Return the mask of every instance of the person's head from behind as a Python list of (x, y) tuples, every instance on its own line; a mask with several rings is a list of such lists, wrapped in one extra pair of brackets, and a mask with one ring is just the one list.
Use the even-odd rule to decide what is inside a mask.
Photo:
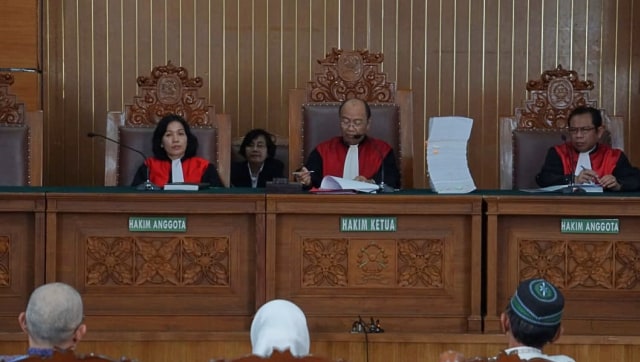
[(568, 129), (574, 148), (579, 152), (587, 152), (593, 148), (600, 140), (604, 132), (604, 128), (602, 125), (602, 117), (599, 110), (588, 106), (581, 106), (576, 108), (570, 113), (568, 121)]
[(240, 146), (239, 154), (246, 159), (249, 163), (258, 165), (263, 163), (268, 158), (272, 158), (275, 156), (276, 148), (275, 137), (268, 132), (262, 129), (253, 129), (246, 134)]
[(18, 319), (23, 331), (28, 334), (30, 347), (52, 349), (52, 348), (65, 349), (74, 348), (76, 344), (86, 333), (86, 327), (83, 323), (83, 304), (80, 294), (72, 287), (63, 283), (51, 283), (40, 286), (31, 294), (26, 311), (20, 314)]
[(521, 282), (501, 318), (502, 327), (505, 331), (509, 332), (514, 339), (522, 345), (541, 349), (545, 345), (558, 339), (562, 333), (561, 320), (564, 307), (564, 298), (561, 292), (552, 284), (544, 279), (529, 279)]
[(340, 124), (343, 140), (346, 144), (353, 145), (358, 144), (366, 134), (370, 127), (371, 110), (367, 102), (356, 98), (354, 98), (343, 101), (339, 108)]
[(293, 356), (299, 357), (308, 355), (310, 348), (310, 339), (305, 316), (302, 310), (292, 302), (280, 299), (276, 299), (268, 302), (261, 307), (257, 312), (252, 322), (250, 334), (253, 354), (264, 357), (269, 357), (272, 353), (274, 349), (281, 351), (289, 350)]
[(169, 114), (162, 118), (157, 124), (153, 134), (152, 143), (154, 156), (159, 159), (168, 160), (187, 158), (195, 156), (198, 148), (198, 140), (192, 133), (188, 124), (183, 117), (175, 114)]

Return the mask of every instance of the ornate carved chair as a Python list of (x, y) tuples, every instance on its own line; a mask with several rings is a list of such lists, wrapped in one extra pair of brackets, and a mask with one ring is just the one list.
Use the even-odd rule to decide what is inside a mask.
[(382, 53), (371, 53), (366, 50), (358, 50), (348, 51), (334, 48), (324, 59), (318, 60), (322, 70), (308, 83), (306, 89), (290, 89), (289, 95), (289, 170), (292, 172), (299, 168), (316, 145), (323, 141), (341, 134), (338, 118), (338, 106), (344, 99), (359, 98), (367, 101), (371, 105), (372, 122), (369, 134), (373, 137), (387, 141), (393, 148), (397, 158), (403, 188), (411, 188), (413, 184), (412, 164), (413, 160), (412, 139), (413, 128), (412, 101), (412, 92), (408, 90), (396, 90), (395, 84), (386, 81), (386, 74), (380, 72), (379, 68), (384, 58)]
[(3, 156), (0, 160), (0, 186), (42, 186), (42, 173), (43, 153), (42, 148), (43, 132), (42, 111), (26, 112), (24, 104), (17, 102), (16, 96), (10, 93), (10, 87), (14, 82), (14, 76), (3, 72), (0, 76), (0, 152)]
[[(254, 355), (250, 355), (234, 359), (213, 359), (212, 362), (333, 362), (329, 359), (313, 356), (295, 357), (291, 354), (289, 350), (282, 352), (275, 349), (271, 356), (267, 358), (263, 358), (259, 356)], [(340, 362), (345, 362), (342, 360), (337, 360)]]
[[(125, 105), (125, 112), (109, 112), (107, 118), (107, 136), (120, 141), (123, 144), (141, 151), (147, 156), (152, 156), (151, 138), (156, 124), (165, 114), (174, 113), (183, 116), (190, 126), (199, 143), (198, 154), (215, 164), (221, 179), (225, 185), (229, 185), (229, 177), (231, 142), (231, 127), (229, 114), (216, 114), (214, 106), (207, 105), (204, 98), (198, 96), (198, 89), (202, 87), (202, 77), (189, 78), (187, 69), (169, 63), (166, 65), (154, 67), (149, 76), (138, 76), (137, 83), (140, 88), (140, 95), (136, 96), (132, 105)], [(105, 145), (105, 186), (129, 185), (132, 181), (136, 171), (143, 161), (140, 155), (126, 148), (109, 141)]]
[[(527, 83), (528, 99), (524, 101), (524, 106), (516, 108), (513, 116), (500, 118), (500, 189), (522, 189), (538, 187), (535, 181), (535, 177), (542, 167), (547, 149), (562, 142), (563, 135), (568, 125), (568, 116), (575, 107), (586, 105), (597, 107), (596, 101), (589, 98), (589, 91), (593, 89), (593, 82), (580, 80), (576, 71), (563, 69), (559, 64), (557, 68), (545, 71), (538, 80), (532, 80)], [(616, 148), (624, 149), (623, 118), (609, 115), (601, 109), (605, 131), (602, 141), (610, 144)]]

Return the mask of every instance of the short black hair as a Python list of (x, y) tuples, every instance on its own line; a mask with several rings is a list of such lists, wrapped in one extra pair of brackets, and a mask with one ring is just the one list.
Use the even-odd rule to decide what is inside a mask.
[(157, 124), (153, 134), (152, 143), (153, 154), (156, 158), (164, 160), (170, 160), (165, 150), (162, 146), (162, 140), (169, 124), (175, 121), (180, 122), (184, 129), (187, 139), (187, 145), (183, 159), (191, 158), (196, 155), (198, 147), (198, 141), (196, 136), (191, 132), (189, 124), (186, 121), (182, 116), (175, 114), (168, 114), (161, 119)]
[(508, 319), (511, 333), (515, 339), (523, 345), (540, 349), (548, 343), (553, 341), (558, 332), (560, 324), (553, 326), (541, 326), (532, 324), (523, 319), (513, 312), (509, 304), (506, 309), (505, 313)]
[(341, 116), (342, 109), (344, 105), (348, 102), (352, 100), (356, 100), (362, 102), (365, 108), (367, 119), (368, 120), (370, 120), (371, 116), (371, 111), (370, 107), (366, 101), (358, 98), (349, 98), (351, 99), (347, 99), (342, 102), (339, 107), (339, 115)]
[(593, 107), (587, 106), (579, 106), (571, 111), (568, 120), (568, 125), (569, 127), (572, 118), (577, 115), (587, 114), (587, 113), (591, 114), (592, 122), (593, 126), (597, 128), (596, 129), (602, 126), (602, 117), (601, 112), (597, 109)]
[(276, 149), (275, 136), (268, 132), (263, 129), (252, 129), (245, 135), (241, 144), (238, 152), (242, 157), (246, 158), (246, 149), (249, 145), (253, 141), (260, 136), (264, 136), (266, 141), (267, 151), (267, 155), (269, 159), (275, 157)]

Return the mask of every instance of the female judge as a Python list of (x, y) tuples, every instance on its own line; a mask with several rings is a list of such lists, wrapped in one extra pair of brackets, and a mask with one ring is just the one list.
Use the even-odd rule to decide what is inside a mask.
[(146, 159), (144, 164), (140, 166), (131, 185), (136, 186), (146, 181), (148, 168), (150, 181), (156, 185), (161, 187), (168, 183), (174, 182), (197, 183), (206, 183), (214, 187), (223, 187), (222, 183), (214, 165), (207, 160), (196, 156), (198, 145), (198, 140), (191, 132), (189, 125), (180, 115), (169, 114), (159, 121), (154, 131), (152, 145), (154, 156)]
[(240, 146), (239, 153), (245, 160), (241, 162), (233, 162), (231, 169), (231, 185), (237, 187), (242, 187), (261, 188), (266, 186), (266, 182), (274, 179), (283, 177), (284, 168), (284, 164), (280, 161), (274, 158), (276, 150), (276, 146), (273, 135), (262, 129), (253, 129), (246, 134)]

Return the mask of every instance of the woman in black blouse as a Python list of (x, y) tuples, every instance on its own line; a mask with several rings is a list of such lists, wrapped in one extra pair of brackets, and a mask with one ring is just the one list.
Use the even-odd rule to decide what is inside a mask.
[(239, 154), (246, 160), (241, 162), (233, 162), (231, 169), (231, 185), (235, 187), (265, 187), (267, 181), (271, 181), (275, 178), (279, 178), (283, 177), (284, 169), (284, 164), (280, 161), (274, 158), (276, 150), (276, 146), (273, 135), (262, 129), (253, 129), (246, 134), (240, 147)]

